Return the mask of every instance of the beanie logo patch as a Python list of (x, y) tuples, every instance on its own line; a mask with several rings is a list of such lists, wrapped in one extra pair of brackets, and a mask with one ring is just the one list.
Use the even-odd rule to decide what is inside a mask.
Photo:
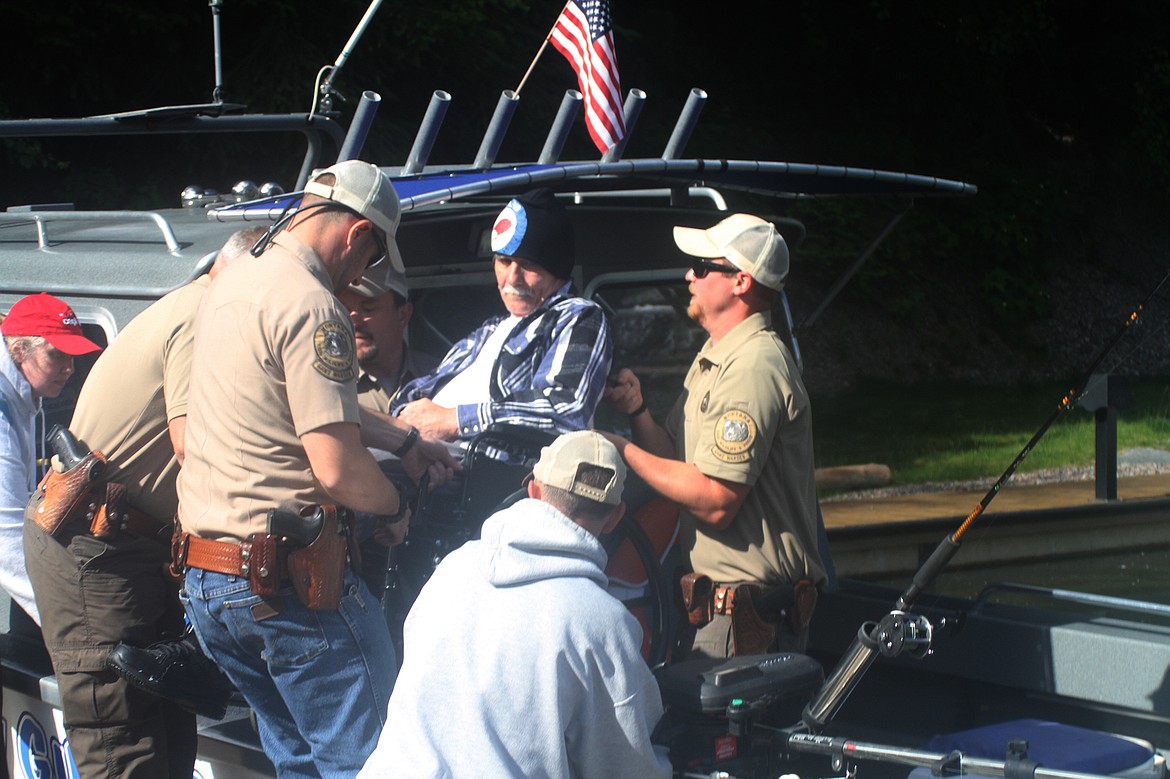
[(528, 219), (524, 208), (517, 200), (512, 199), (498, 217), (492, 230), (491, 247), (493, 252), (511, 256), (516, 254), (518, 249), (522, 242), (527, 231)]

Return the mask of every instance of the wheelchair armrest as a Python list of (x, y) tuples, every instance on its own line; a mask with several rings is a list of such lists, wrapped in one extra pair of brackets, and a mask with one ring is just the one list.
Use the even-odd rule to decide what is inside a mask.
[(468, 447), (469, 457), (481, 452), (484, 447), (492, 447), (510, 451), (518, 450), (536, 456), (541, 448), (550, 444), (557, 438), (557, 433), (529, 426), (501, 422), (497, 422), (490, 425), (472, 439)]

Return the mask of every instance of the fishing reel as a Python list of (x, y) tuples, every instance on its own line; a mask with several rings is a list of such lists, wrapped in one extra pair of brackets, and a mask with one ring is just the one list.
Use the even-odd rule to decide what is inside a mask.
[(925, 617), (894, 609), (878, 623), (868, 622), (862, 629), (876, 641), (878, 651), (882, 656), (891, 658), (906, 654), (916, 659), (922, 659), (930, 653), (933, 634), (933, 626)]

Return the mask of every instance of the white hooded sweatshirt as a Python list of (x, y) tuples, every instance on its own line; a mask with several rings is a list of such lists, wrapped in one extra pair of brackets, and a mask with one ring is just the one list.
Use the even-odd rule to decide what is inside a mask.
[(596, 538), (546, 503), (528, 498), (490, 517), (482, 527), (482, 536), (447, 556), (423, 589), (405, 623), (404, 663), (389, 704), (387, 720), (376, 749), (358, 779), (390, 777), (515, 777), (647, 779), (672, 775), (668, 758), (650, 744), (650, 735), (663, 713), (658, 686), (640, 654), (641, 628), (634, 617), (606, 591), (606, 554)]
[(7, 347), (0, 341), (0, 551), (0, 584), (39, 626), (40, 620), (24, 560), (23, 539), (24, 510), (35, 486), (36, 463), (35, 418), (40, 408), (40, 400), (34, 400), (31, 385), (13, 361)]

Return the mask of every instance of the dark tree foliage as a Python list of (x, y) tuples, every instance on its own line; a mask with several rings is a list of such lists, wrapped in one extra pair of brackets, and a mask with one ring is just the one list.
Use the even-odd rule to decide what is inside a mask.
[[(644, 89), (650, 95), (626, 156), (660, 155), (690, 88), (704, 88), (710, 96), (687, 152), (699, 156), (771, 159), (894, 169), (974, 182), (981, 194), (965, 202), (919, 203), (846, 295), (878, 301), (894, 318), (940, 317), (956, 305), (976, 305), (984, 323), (1008, 328), (1046, 315), (1051, 278), (1081, 266), (1107, 264), (1137, 278), (1157, 259), (1139, 235), (1158, 247), (1170, 181), (1170, 4), (1152, 2), (1092, 4), (1085, 0), (797, 0), (733, 4), (612, 0), (623, 87)], [(446, 89), (454, 98), (431, 162), (471, 162), (501, 90), (515, 88), (561, 7), (559, 0), (461, 0), (453, 3), (386, 0), (339, 78), (341, 120), (347, 123), (361, 90), (376, 90), (383, 100), (364, 156), (385, 165), (403, 164), (432, 91)], [(18, 46), (6, 46), (0, 116), (76, 116), (210, 100), (213, 83), (211, 17), (205, 0), (158, 3), (1, 0), (0, 17)], [(97, 146), (79, 140), (0, 142), (0, 204), (70, 200), (82, 207), (151, 206), (173, 202), (189, 182), (223, 189), (242, 178), (290, 183), (299, 166), (300, 142), (249, 139), (155, 143), (139, 139)], [(361, 0), (298, 2), (222, 0), (225, 96), (256, 111), (303, 112), (309, 108), (317, 69), (333, 62), (367, 7)], [(893, 212), (890, 207), (835, 202), (793, 209), (810, 223), (806, 277), (831, 281)], [(565, 89), (576, 86), (568, 64), (550, 47), (529, 79), (500, 160), (534, 159)], [(597, 157), (579, 124), (565, 156)], [(962, 303), (938, 289), (961, 287)]]

